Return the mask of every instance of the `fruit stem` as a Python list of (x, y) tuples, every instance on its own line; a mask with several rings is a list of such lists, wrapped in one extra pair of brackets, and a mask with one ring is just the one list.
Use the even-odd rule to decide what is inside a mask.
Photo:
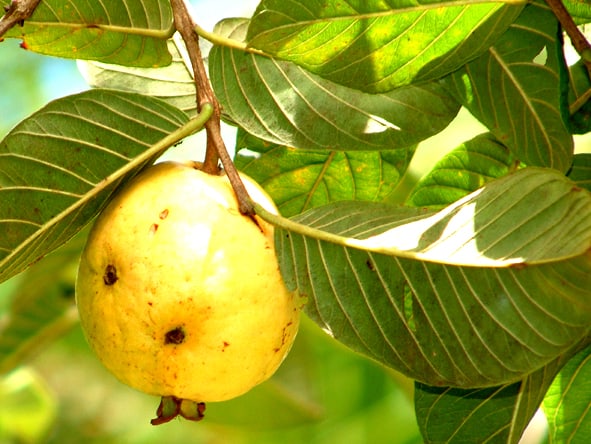
[(205, 125), (207, 140), (206, 152), (202, 170), (207, 173), (217, 175), (219, 171), (218, 161), (221, 161), (238, 200), (240, 213), (251, 216), (255, 214), (252, 202), (227, 150), (221, 135), (221, 109), (209, 81), (199, 45), (199, 36), (195, 31), (196, 25), (184, 0), (170, 0), (174, 18), (175, 26), (185, 43), (192, 67), (196, 89), (196, 97), (198, 112), (205, 103), (211, 103), (214, 109), (212, 118), (209, 119)]

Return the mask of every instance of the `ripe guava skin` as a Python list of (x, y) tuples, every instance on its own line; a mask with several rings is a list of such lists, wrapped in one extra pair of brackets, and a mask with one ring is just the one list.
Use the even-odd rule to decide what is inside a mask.
[[(111, 201), (95, 222), (81, 258), (76, 285), (76, 297), (82, 328), (89, 343), (105, 366), (121, 381), (145, 393), (203, 402), (222, 401), (239, 396), (270, 377), (277, 369), (289, 351), (298, 330), (301, 302), (295, 294), (287, 290), (280, 274), (274, 248), (273, 226), (255, 216), (256, 224), (250, 217), (240, 214), (235, 196), (227, 177), (207, 174), (199, 170), (199, 163), (163, 162), (150, 167), (135, 178)], [(253, 180), (242, 176), (251, 198), (269, 211), (276, 212), (273, 202)]]

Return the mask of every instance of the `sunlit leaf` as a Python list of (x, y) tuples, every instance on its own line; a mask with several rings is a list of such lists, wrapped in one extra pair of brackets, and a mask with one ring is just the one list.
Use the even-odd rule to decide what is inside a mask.
[(577, 0), (562, 0), (569, 13), (575, 20), (578, 24), (582, 24), (591, 22), (591, 6), (588, 2)]
[(571, 359), (555, 378), (543, 402), (543, 409), (548, 419), (551, 442), (560, 442), (583, 443), (591, 441), (591, 411), (589, 401), (589, 395), (591, 391), (591, 347), (587, 347)]
[[(251, 134), (276, 144), (306, 149), (355, 150), (379, 150), (403, 148), (413, 145), (440, 131), (449, 124), (459, 110), (458, 104), (438, 83), (431, 83), (399, 89), (386, 94), (368, 94), (335, 84), (309, 72), (294, 64), (215, 45), (210, 54), (209, 62), (212, 84), (226, 114), (235, 122)], [(233, 38), (240, 39), (248, 22), (243, 20), (230, 22), (235, 26), (226, 29)]]
[(417, 184), (407, 202), (408, 205), (420, 207), (440, 208), (452, 203), (483, 186), (491, 180), (504, 176), (517, 166), (513, 154), (490, 134), (482, 134), (464, 143), (440, 159), (437, 163)]
[(505, 145), (509, 147), (517, 159), (531, 166), (551, 167), (565, 172), (571, 165), (573, 150), (573, 140), (565, 123), (566, 109), (566, 83), (567, 79), (557, 21), (543, 2), (529, 5), (520, 16), (516, 23), (483, 55), (453, 74), (447, 81), (459, 100)]
[(422, 213), (420, 209), (392, 207), (381, 204), (356, 202), (334, 204), (308, 211), (289, 222), (266, 215), (279, 226), (277, 242), (282, 271), (289, 287), (308, 297), (307, 312), (322, 328), (350, 347), (428, 385), (465, 387), (492, 386), (516, 381), (564, 353), (586, 333), (591, 320), (591, 266), (588, 254), (591, 243), (591, 195), (553, 169), (524, 168), (491, 183), (437, 213)]
[[(166, 65), (172, 60), (167, 50), (166, 40), (172, 35), (172, 12), (168, 0), (104, 0), (97, 2), (82, 0), (45, 0), (40, 2), (33, 14), (23, 25), (12, 28), (5, 36), (23, 39), (23, 47), (39, 53), (60, 57), (97, 60), (107, 63), (116, 63), (131, 66), (148, 67)], [(10, 0), (0, 0), (0, 8), (10, 5)]]
[(263, 142), (241, 131), (237, 146), (238, 151), (235, 160), (237, 167), (260, 183), (271, 196), (282, 214), (287, 217), (298, 214), (311, 208), (342, 200), (382, 201), (394, 190), (409, 164), (415, 148), (381, 151), (352, 151), (302, 150)]
[(200, 127), (204, 120), (189, 121), (183, 112), (159, 100), (135, 94), (101, 90), (92, 90), (80, 94), (56, 100), (16, 126), (0, 143), (0, 281), (7, 279), (65, 242), (77, 232), (98, 212), (121, 182), (131, 176), (171, 145)]
[(314, 1), (302, 2), (279, 0), (263, 0), (257, 8), (248, 31), (248, 45), (285, 60), (293, 61), (304, 68), (336, 83), (372, 93), (389, 91), (400, 86), (439, 78), (455, 70), (487, 49), (517, 16), (525, 2), (481, 1), (463, 0), (418, 2), (410, 0), (379, 0), (338, 2)]

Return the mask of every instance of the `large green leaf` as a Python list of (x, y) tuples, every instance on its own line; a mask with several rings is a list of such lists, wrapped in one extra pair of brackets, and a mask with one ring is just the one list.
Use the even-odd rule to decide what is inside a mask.
[(263, 0), (256, 10), (248, 31), (248, 45), (299, 65), (336, 83), (372, 93), (388, 91), (407, 84), (436, 79), (452, 72), (487, 49), (517, 16), (525, 2), (455, 0), (451, 1), (375, 0), (359, 0), (342, 2), (317, 0), (303, 2), (279, 0)]
[(408, 205), (421, 207), (440, 208), (450, 204), (476, 190), (495, 178), (499, 178), (507, 174), (517, 166), (512, 153), (489, 133), (478, 136), (464, 143), (444, 156), (416, 185), (407, 202)]
[(282, 271), (288, 286), (309, 298), (307, 313), (334, 337), (356, 350), (429, 385), (471, 388), (515, 382), (565, 352), (588, 331), (591, 320), (591, 264), (588, 253), (591, 243), (591, 195), (553, 169), (524, 168), (491, 183), (439, 212), (423, 214), (421, 210), (360, 202), (338, 203), (308, 211), (290, 221), (264, 213), (266, 218), (278, 225), (277, 244)]
[(186, 50), (177, 33), (168, 42), (168, 49), (173, 58), (170, 65), (154, 68), (142, 68), (111, 64), (94, 61), (78, 61), (78, 67), (85, 80), (92, 88), (105, 88), (138, 93), (159, 98), (182, 110), (190, 116), (194, 116), (196, 112), (195, 85), (190, 66), (185, 56)]
[(167, 148), (200, 127), (211, 112), (210, 106), (200, 119), (189, 121), (183, 112), (159, 100), (135, 94), (103, 90), (91, 90), (86, 92), (54, 101), (16, 126), (0, 143), (0, 281), (9, 278), (62, 244), (74, 235), (98, 212), (121, 182), (135, 173)]
[(567, 74), (565, 69), (558, 23), (554, 16), (543, 3), (534, 3), (527, 7), (513, 26), (483, 55), (449, 77), (447, 81), (459, 100), (504, 144), (510, 148), (518, 159), (531, 166), (553, 167), (564, 172), (572, 165), (573, 142), (564, 118), (567, 112), (566, 101)]
[(235, 161), (237, 167), (260, 183), (273, 199), (281, 214), (288, 217), (298, 214), (311, 208), (341, 200), (382, 201), (393, 192), (409, 164), (414, 152), (414, 147), (396, 150), (380, 151), (352, 151), (304, 150), (266, 143), (240, 130)]
[[(246, 54), (240, 50), (214, 46), (209, 57), (209, 62), (212, 84), (226, 114), (235, 122), (251, 134), (277, 144), (306, 149), (353, 150), (379, 150), (401, 148), (411, 146), (442, 130), (452, 120), (459, 110), (459, 105), (440, 85), (433, 83), (399, 89), (386, 94), (368, 94), (332, 83), (317, 76), (292, 63), (252, 54)], [(233, 38), (240, 39), (245, 31), (248, 22), (243, 19), (220, 24)]]
[[(170, 64), (171, 57), (167, 50), (166, 41), (173, 33), (172, 11), (168, 0), (103, 0), (99, 2), (84, 0), (45, 0), (40, 2), (33, 14), (23, 25), (12, 28), (5, 36), (23, 39), (23, 47), (39, 53), (60, 57), (99, 60), (106, 63), (117, 63), (123, 65), (149, 67)], [(10, 4), (10, 0), (0, 0), (0, 6), (5, 7)]]
[(543, 409), (548, 419), (551, 442), (562, 443), (562, 442), (581, 443), (591, 442), (591, 413), (589, 397), (591, 390), (591, 345), (571, 359), (555, 378), (543, 402)]
[(538, 408), (555, 375), (567, 359), (564, 355), (560, 357), (516, 383), (489, 388), (466, 390), (461, 389), (432, 387), (417, 383), (415, 395), (415, 410), (425, 443), (458, 442), (498, 443), (517, 444), (532, 417)]

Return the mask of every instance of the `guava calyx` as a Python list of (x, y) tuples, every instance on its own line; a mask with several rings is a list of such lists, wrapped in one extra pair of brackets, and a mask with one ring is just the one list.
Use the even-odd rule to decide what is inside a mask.
[(151, 425), (160, 425), (166, 423), (179, 416), (192, 421), (199, 421), (203, 419), (206, 406), (205, 402), (198, 402), (186, 399), (182, 399), (172, 396), (163, 396), (156, 412), (157, 417), (151, 420)]

